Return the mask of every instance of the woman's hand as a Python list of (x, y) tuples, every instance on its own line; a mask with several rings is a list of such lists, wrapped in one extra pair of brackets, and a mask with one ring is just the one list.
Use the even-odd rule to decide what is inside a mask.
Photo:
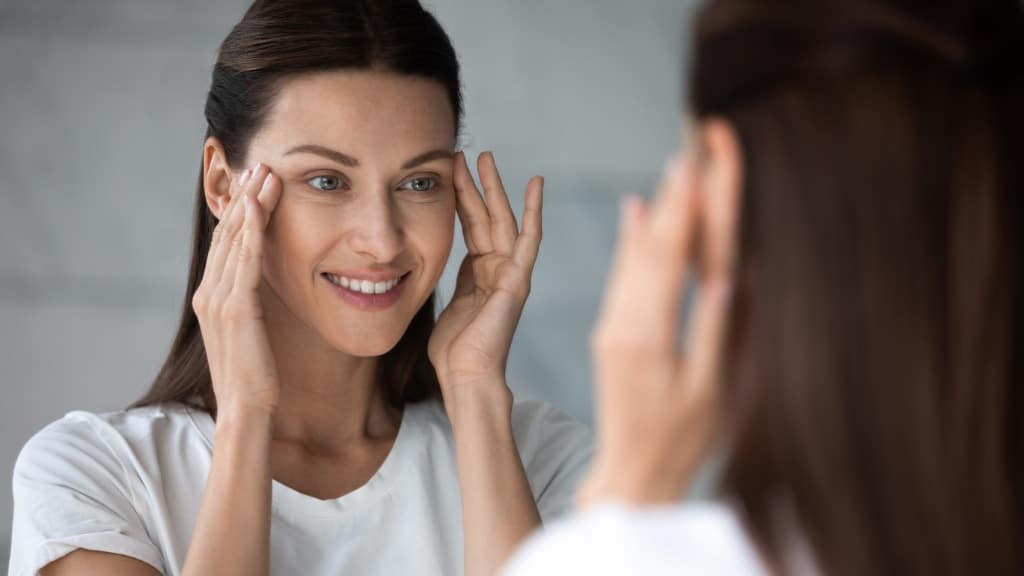
[(280, 181), (264, 166), (258, 164), (240, 175), (237, 182), (232, 183), (231, 197), (213, 233), (202, 281), (192, 299), (193, 308), (199, 320), (219, 415), (230, 411), (254, 409), (271, 413), (277, 405), (279, 392), (278, 373), (268, 340), (259, 293), (262, 271), (264, 235), (267, 222), (280, 197), (281, 189)]
[[(582, 506), (601, 500), (648, 503), (680, 500), (715, 439), (720, 395), (718, 372), (730, 305), (733, 219), (725, 197), (705, 205), (709, 199), (698, 190), (693, 165), (678, 157), (669, 163), (656, 199), (650, 208), (637, 198), (629, 198), (623, 206), (618, 245), (600, 317), (592, 336), (592, 351), (596, 375), (597, 449), (594, 465), (577, 498)], [(679, 339), (681, 300), (696, 258), (700, 269), (696, 301), (691, 313), (686, 354)]]
[(536, 176), (527, 184), (522, 232), (518, 227), (490, 152), (480, 156), (477, 166), (486, 197), (486, 204), (472, 179), (464, 154), (459, 153), (454, 160), (457, 207), (468, 252), (461, 266), (453, 299), (441, 314), (430, 339), (428, 353), (437, 373), (454, 434), (463, 513), (465, 570), (466, 575), (493, 574), (529, 533), (540, 524), (540, 518), (513, 436), (511, 425), (511, 394), (505, 382), (505, 369), (512, 338), (530, 289), (531, 277), (541, 241), (542, 179)]
[(486, 204), (475, 184), (463, 153), (458, 153), (455, 159), (454, 178), (457, 197), (457, 208), (468, 252), (460, 268), (452, 301), (441, 314), (429, 342), (429, 355), (439, 377), (446, 404), (450, 403), (454, 395), (467, 388), (492, 390), (497, 386), (502, 394), (509, 394), (505, 383), (505, 369), (512, 338), (530, 288), (532, 272), (541, 241), (542, 177), (533, 177), (527, 185), (522, 230), (519, 230), (491, 153), (483, 153), (477, 162), (480, 179), (486, 195)]

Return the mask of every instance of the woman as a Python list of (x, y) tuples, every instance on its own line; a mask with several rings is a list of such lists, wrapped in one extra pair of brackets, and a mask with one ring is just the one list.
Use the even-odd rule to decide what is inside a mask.
[[(484, 193), (478, 192), (463, 154), (454, 152), (461, 108), (457, 56), (436, 20), (414, 0), (258, 0), (222, 44), (205, 107), (208, 129), (197, 195), (193, 256), (185, 309), (170, 355), (149, 392), (131, 410), (110, 414), (73, 413), (35, 435), (20, 454), (14, 476), (15, 512), (11, 574), (384, 574), (491, 574), (524, 535), (568, 505), (587, 456), (587, 433), (560, 413), (537, 403), (515, 404), (504, 379), (509, 345), (527, 294), (541, 238), (541, 178), (530, 180), (520, 231), (490, 153), (477, 162)], [(453, 300), (435, 322), (433, 293), (449, 254), (457, 211), (468, 247)]]
[[(690, 103), (695, 126), (689, 150), (672, 163), (652, 207), (631, 199), (624, 208), (616, 262), (594, 337), (599, 422), (596, 463), (580, 494), (581, 514), (531, 540), (509, 565), (507, 575), (580, 574), (1019, 574), (1022, 570), (1020, 370), (1020, 189), (1019, 149), (1011, 144), (1022, 132), (1021, 6), (1015, 1), (979, 3), (839, 2), (715, 0), (700, 15)], [(708, 455), (721, 467), (720, 498), (710, 503), (676, 503)], [(698, 282), (685, 355), (676, 339), (680, 298), (687, 274)]]

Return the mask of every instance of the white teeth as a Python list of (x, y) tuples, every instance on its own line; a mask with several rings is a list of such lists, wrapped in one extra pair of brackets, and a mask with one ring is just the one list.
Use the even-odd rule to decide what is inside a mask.
[(327, 273), (326, 276), (331, 283), (358, 293), (369, 294), (382, 294), (387, 292), (394, 288), (399, 282), (401, 278), (397, 278), (385, 281), (374, 282), (367, 280), (352, 279), (342, 276)]

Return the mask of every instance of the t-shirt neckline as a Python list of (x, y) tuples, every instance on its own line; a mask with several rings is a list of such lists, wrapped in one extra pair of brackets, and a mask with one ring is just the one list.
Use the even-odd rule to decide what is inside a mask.
[[(396, 437), (392, 447), (382, 464), (366, 483), (352, 491), (337, 498), (321, 499), (298, 491), (276, 480), (272, 480), (272, 508), (274, 513), (285, 518), (299, 520), (310, 517), (335, 517), (341, 515), (350, 516), (356, 511), (392, 493), (395, 484), (401, 476), (402, 468), (416, 450), (415, 442), (423, 436), (416, 433), (418, 405), (408, 403), (404, 408)], [(188, 415), (212, 454), (215, 424), (209, 413), (187, 407)]]

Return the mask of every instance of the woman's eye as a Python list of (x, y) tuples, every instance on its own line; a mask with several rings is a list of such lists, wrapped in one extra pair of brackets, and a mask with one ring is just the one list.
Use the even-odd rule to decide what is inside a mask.
[(410, 180), (401, 186), (401, 188), (418, 192), (425, 192), (429, 191), (435, 187), (437, 182), (432, 178), (422, 177), (420, 178), (415, 178)]
[(315, 177), (308, 181), (311, 186), (322, 191), (331, 191), (339, 189), (342, 183), (340, 178), (336, 176), (325, 175)]

